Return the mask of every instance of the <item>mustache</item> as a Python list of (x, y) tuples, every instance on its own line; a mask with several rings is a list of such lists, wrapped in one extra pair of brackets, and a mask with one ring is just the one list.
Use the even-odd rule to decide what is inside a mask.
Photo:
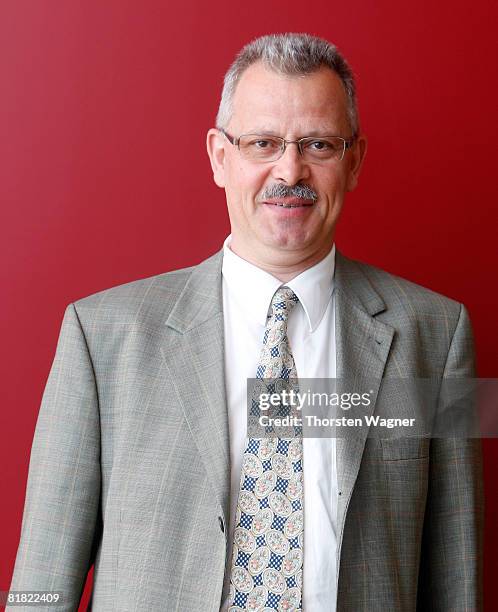
[(275, 199), (279, 198), (292, 197), (313, 201), (314, 202), (318, 200), (318, 194), (314, 191), (312, 187), (306, 184), (298, 184), (291, 186), (279, 183), (275, 183), (266, 187), (263, 191), (260, 197), (260, 200)]

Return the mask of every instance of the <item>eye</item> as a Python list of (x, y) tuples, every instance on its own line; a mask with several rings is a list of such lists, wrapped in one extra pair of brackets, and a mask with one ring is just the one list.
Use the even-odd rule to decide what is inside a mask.
[(274, 140), (268, 139), (255, 139), (250, 142), (250, 146), (251, 146), (257, 149), (270, 149), (276, 147), (274, 146), (278, 146)]
[(315, 140), (310, 142), (306, 145), (306, 146), (312, 150), (317, 151), (324, 151), (330, 149), (331, 147), (330, 143), (326, 141), (322, 140)]
[(280, 150), (281, 146), (279, 139), (263, 134), (247, 134), (239, 138), (239, 149), (244, 156), (250, 159), (254, 159), (267, 160), (272, 159), (277, 156)]

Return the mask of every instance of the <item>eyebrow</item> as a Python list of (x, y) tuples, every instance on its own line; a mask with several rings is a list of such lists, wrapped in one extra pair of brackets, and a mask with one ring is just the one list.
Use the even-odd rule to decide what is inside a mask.
[(279, 136), (279, 134), (275, 131), (270, 129), (262, 128), (257, 128), (250, 129), (241, 133), (248, 134), (262, 134), (274, 136)]
[[(274, 130), (270, 129), (260, 128), (255, 128), (250, 130), (242, 132), (242, 134), (255, 134), (273, 136), (282, 137), (279, 133)], [(313, 137), (317, 137), (330, 136), (335, 135), (334, 130), (321, 130), (315, 129), (308, 132), (303, 136), (298, 137), (300, 138)]]

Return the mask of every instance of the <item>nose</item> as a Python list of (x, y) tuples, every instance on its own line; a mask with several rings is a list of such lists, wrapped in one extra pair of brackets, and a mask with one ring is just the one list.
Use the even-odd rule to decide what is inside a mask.
[(310, 172), (309, 165), (304, 161), (302, 156), (299, 151), (297, 143), (287, 143), (284, 153), (274, 164), (272, 171), (272, 175), (274, 179), (282, 181), (290, 185), (298, 184), (298, 182), (309, 178)]

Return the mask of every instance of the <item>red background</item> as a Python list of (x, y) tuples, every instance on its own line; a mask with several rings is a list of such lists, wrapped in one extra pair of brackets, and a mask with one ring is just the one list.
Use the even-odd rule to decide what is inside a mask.
[[(223, 75), (238, 48), (259, 34), (281, 31), (309, 31), (334, 41), (348, 58), (357, 75), (362, 123), (370, 143), (359, 189), (348, 198), (338, 233), (338, 244), (345, 254), (362, 259), (466, 303), (475, 328), (480, 376), (498, 377), (496, 363), (497, 259), (496, 112), (498, 108), (496, 2), (366, 0), (295, 2), (222, 0), (217, 3), (115, 0), (3, 0), (0, 6), (0, 159), (2, 335), (1, 461), (3, 482), (1, 590), (9, 587), (19, 535), (31, 442), (41, 397), (53, 356), (64, 309), (68, 303), (104, 288), (198, 262), (219, 248), (229, 229), (223, 193), (213, 185), (205, 147), (205, 132), (214, 122)], [(498, 532), (492, 518), (498, 511), (495, 470), (498, 448), (495, 441), (485, 441), (487, 512), (485, 562), (486, 611), (495, 610)]]

